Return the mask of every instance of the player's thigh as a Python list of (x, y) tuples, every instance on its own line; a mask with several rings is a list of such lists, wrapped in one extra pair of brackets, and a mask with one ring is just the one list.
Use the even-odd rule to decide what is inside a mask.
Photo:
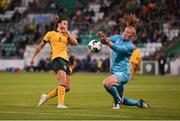
[(108, 77), (104, 79), (103, 84), (105, 87), (111, 87), (113, 85), (118, 85), (118, 81), (116, 77), (117, 76), (111, 75), (109, 76)]
[(59, 84), (59, 85), (63, 85), (66, 86), (67, 81), (66, 76), (66, 72), (62, 70), (59, 70), (57, 73), (57, 77)]

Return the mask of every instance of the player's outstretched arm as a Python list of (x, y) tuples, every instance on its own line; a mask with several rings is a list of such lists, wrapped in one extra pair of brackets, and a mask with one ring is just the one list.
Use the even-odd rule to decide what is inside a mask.
[(42, 50), (46, 43), (43, 41), (38, 45), (38, 46), (35, 51), (31, 59), (31, 62), (30, 62), (32, 66), (34, 64), (34, 60), (37, 54)]
[(102, 31), (99, 31), (97, 34), (97, 35), (101, 40), (102, 41), (106, 43), (109, 47), (112, 47), (110, 48), (116, 52), (121, 53), (129, 53), (129, 51), (133, 51), (134, 49), (134, 47), (127, 45), (129, 46), (121, 46), (114, 44), (106, 37)]
[(104, 42), (110, 47), (114, 46), (113, 45), (113, 44), (105, 35), (102, 31), (99, 31), (99, 33), (98, 31), (96, 35), (100, 38), (100, 40)]

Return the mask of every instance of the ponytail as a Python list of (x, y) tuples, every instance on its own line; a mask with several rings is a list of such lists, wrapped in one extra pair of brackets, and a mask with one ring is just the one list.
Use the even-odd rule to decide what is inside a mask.
[(124, 28), (127, 27), (131, 26), (132, 27), (136, 28), (138, 23), (139, 23), (139, 19), (133, 14), (132, 13), (128, 15), (126, 15), (121, 19), (119, 19), (120, 23)]
[(134, 32), (134, 34), (132, 38), (130, 39), (135, 40), (136, 40), (137, 36), (136, 38), (136, 28), (139, 22), (139, 20), (135, 15), (131, 13), (132, 14), (126, 15), (121, 19), (119, 19), (120, 22), (120, 26), (121, 24), (124, 30), (126, 27), (127, 27), (133, 30)]

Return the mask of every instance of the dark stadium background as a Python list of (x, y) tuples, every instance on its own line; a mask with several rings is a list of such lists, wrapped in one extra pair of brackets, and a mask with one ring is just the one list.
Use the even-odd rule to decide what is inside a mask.
[[(164, 74), (163, 69), (163, 65), (155, 64), (160, 60), (166, 60), (165, 73), (177, 75), (179, 74), (179, 54), (180, 50), (179, 39), (180, 15), (179, 4), (180, 4), (179, 0), (104, 0), (32, 0), (1, 0), (0, 3), (0, 51), (1, 65), (1, 69), (9, 71), (29, 70), (28, 64), (27, 63), (19, 68), (13, 68), (13, 66), (18, 67), (18, 65), (13, 65), (5, 66), (3, 59), (14, 59), (25, 60), (26, 58), (24, 54), (26, 51), (26, 47), (30, 46), (31, 48), (35, 48), (37, 44), (41, 41), (45, 33), (50, 30), (54, 30), (55, 22), (54, 16), (57, 15), (62, 18), (63, 17), (68, 18), (70, 22), (70, 30), (77, 38), (80, 46), (87, 46), (88, 42), (93, 39), (96, 39), (96, 32), (100, 30), (104, 31), (107, 35), (118, 34), (122, 31), (122, 26), (118, 24), (118, 20), (125, 15), (131, 13), (135, 14), (140, 19), (140, 23), (137, 29), (137, 39), (135, 43), (140, 50), (142, 59), (154, 61), (155, 67), (156, 69), (152, 69), (150, 74)], [(90, 55), (84, 53), (84, 58), (72, 55), (71, 56), (71, 63), (75, 65), (76, 71), (93, 71), (97, 70), (104, 71), (108, 71), (110, 63), (107, 58), (99, 56), (99, 58), (92, 59), (85, 55)], [(36, 70), (48, 71), (51, 70), (51, 66), (43, 66), (49, 64), (48, 57), (38, 60)], [(154, 65), (150, 62), (147, 63), (153, 68)], [(94, 68), (87, 68), (92, 64)], [(144, 73), (149, 70), (143, 70)], [(142, 66), (146, 69), (145, 65)], [(162, 69), (158, 68), (162, 66)]]

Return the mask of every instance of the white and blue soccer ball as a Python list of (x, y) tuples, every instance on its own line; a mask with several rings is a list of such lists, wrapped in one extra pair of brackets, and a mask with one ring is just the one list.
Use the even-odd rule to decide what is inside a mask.
[(97, 53), (101, 51), (102, 47), (102, 43), (98, 40), (94, 40), (96, 39), (92, 40), (91, 40), (88, 45), (89, 50), (93, 53)]

